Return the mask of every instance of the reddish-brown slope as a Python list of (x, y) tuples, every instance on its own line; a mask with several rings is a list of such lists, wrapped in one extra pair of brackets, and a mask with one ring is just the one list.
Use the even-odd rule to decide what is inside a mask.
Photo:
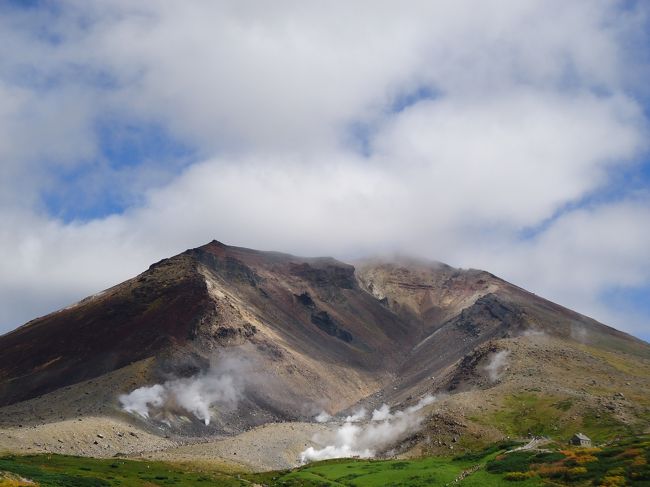
[(166, 347), (187, 342), (192, 329), (205, 311), (208, 304), (208, 295), (193, 262), (186, 255), (156, 263), (140, 276), (67, 308), (35, 320), (0, 338), (0, 405), (26, 399), (74, 383), (100, 375), (156, 353)]

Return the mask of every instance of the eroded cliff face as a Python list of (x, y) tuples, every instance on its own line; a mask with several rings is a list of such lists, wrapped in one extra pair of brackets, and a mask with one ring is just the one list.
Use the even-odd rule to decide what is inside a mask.
[(420, 324), (423, 335), (434, 331), (446, 321), (455, 316), (484, 295), (495, 292), (503, 286), (503, 281), (484, 271), (457, 269), (441, 263), (402, 258), (394, 261), (368, 260), (359, 262), (356, 268), (356, 275), (361, 287), (384, 302), (386, 306), (404, 318)]

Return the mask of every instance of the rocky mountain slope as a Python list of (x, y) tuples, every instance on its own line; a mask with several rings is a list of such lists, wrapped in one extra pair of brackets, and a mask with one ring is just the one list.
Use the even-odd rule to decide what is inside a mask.
[[(214, 242), (155, 264), (138, 277), (48, 316), (37, 319), (0, 338), (0, 346), (4, 351), (0, 359), (0, 404), (9, 404), (34, 397), (80, 381), (94, 378), (143, 359), (155, 357), (152, 374), (162, 379), (167, 374), (190, 375), (208, 367), (212, 356), (222, 349), (243, 346), (260, 368), (274, 371), (287, 391), (298, 390), (302, 396), (329, 399), (335, 408), (340, 400), (353, 402), (388, 378), (417, 338), (412, 326), (405, 322), (357, 285), (353, 267), (330, 259), (302, 259), (283, 254), (240, 249)], [(329, 364), (324, 374), (322, 364)]]
[[(240, 464), (268, 468), (289, 465), (264, 463), (264, 454), (248, 445), (290, 445), (292, 453), (308, 445), (314, 415), (323, 410), (332, 415), (381, 406), (406, 407), (433, 393), (439, 400), (423, 409), (426, 418), (418, 433), (401, 439), (394, 452), (414, 454), (452, 447), (470, 448), (490, 439), (536, 432), (567, 434), (577, 427), (607, 436), (588, 422), (606, 418), (613, 432), (647, 428), (650, 417), (650, 345), (541, 298), (484, 271), (455, 269), (444, 264), (411, 260), (365, 260), (353, 266), (330, 258), (311, 259), (227, 246), (216, 241), (154, 264), (139, 276), (57, 312), (32, 321), (0, 339), (0, 447), (20, 451), (55, 451), (99, 455), (144, 452), (187, 456), (196, 443), (217, 442), (196, 452), (226, 452), (238, 445)], [(136, 390), (153, 396), (127, 412), (120, 396)], [(187, 397), (207, 395), (214, 401), (208, 412), (187, 404)], [(540, 417), (528, 430), (521, 429), (517, 415)], [(220, 439), (245, 432), (249, 441)], [(268, 452), (268, 458), (287, 458), (286, 452)], [(559, 423), (558, 429), (546, 431), (545, 421)], [(195, 378), (211, 378), (206, 389)], [(170, 395), (162, 407), (161, 390)], [(272, 426), (288, 421), (293, 427)]]
[(540, 335), (557, 338), (571, 346), (590, 346), (605, 350), (622, 352), (640, 360), (650, 358), (648, 344), (631, 336), (537, 296), (484, 271), (455, 269), (440, 263), (429, 263), (407, 260), (400, 262), (364, 262), (356, 269), (360, 284), (405, 320), (422, 326), (420, 338), (399, 369), (399, 390), (406, 390), (419, 384), (428, 377), (437, 376), (485, 343), (492, 340)]

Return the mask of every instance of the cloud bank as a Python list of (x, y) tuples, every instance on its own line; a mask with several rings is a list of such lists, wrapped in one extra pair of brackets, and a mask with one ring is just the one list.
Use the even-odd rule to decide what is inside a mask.
[(602, 297), (610, 290), (650, 288), (650, 194), (643, 170), (648, 148), (647, 57), (648, 8), (642, 2), (588, 1), (410, 2), (397, 8), (389, 3), (366, 2), (301, 5), (280, 1), (270, 11), (252, 3), (117, 1), (94, 4), (72, 0), (33, 8), (3, 6), (0, 25), (7, 41), (0, 45), (0, 247), (5, 258), (0, 265), (0, 326), (3, 331), (137, 274), (154, 261), (216, 238), (231, 244), (310, 255), (331, 254), (344, 259), (367, 254), (401, 252), (441, 260), (457, 266), (483, 268), (556, 301), (627, 331), (650, 337), (648, 313), (611, 307)]

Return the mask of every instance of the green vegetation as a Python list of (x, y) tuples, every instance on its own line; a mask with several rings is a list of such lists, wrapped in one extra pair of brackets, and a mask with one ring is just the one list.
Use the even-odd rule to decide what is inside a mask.
[(269, 485), (288, 486), (361, 486), (375, 487), (390, 486), (420, 486), (443, 485), (454, 480), (465, 469), (471, 467), (471, 463), (465, 462), (453, 462), (446, 458), (432, 457), (411, 461), (363, 461), (346, 459), (321, 462), (279, 475), (273, 473), (258, 477), (258, 482)]
[(492, 473), (527, 472), (532, 464), (551, 463), (561, 460), (566, 456), (559, 452), (542, 452), (519, 451), (504, 455), (500, 455), (497, 459), (489, 461), (486, 466), (486, 470)]
[(603, 411), (596, 412), (592, 410), (588, 410), (583, 414), (582, 423), (576, 430), (580, 430), (589, 436), (593, 441), (600, 442), (617, 437), (628, 436), (632, 434), (629, 427), (619, 421), (610, 413)]
[(628, 439), (603, 448), (576, 448), (547, 453), (517, 452), (498, 456), (486, 464), (486, 472), (504, 474), (504, 480), (511, 481), (533, 480), (536, 478), (544, 481), (549, 485), (573, 485), (616, 486), (631, 485), (646, 486), (650, 485), (650, 439), (646, 437)]
[(576, 405), (572, 399), (532, 393), (521, 393), (504, 397), (500, 410), (493, 411), (483, 416), (469, 418), (481, 424), (493, 426), (513, 437), (525, 437), (529, 435), (542, 436), (558, 439), (566, 438), (578, 431), (582, 431), (594, 440), (598, 442), (632, 434), (629, 428), (618, 420), (610, 413), (605, 410), (577, 409)]
[[(42, 455), (10, 456), (0, 457), (0, 472), (5, 471), (33, 481), (38, 485), (44, 487), (98, 487), (123, 486), (127, 487), (146, 486), (210, 486), (214, 485), (225, 486), (236, 486), (249, 485), (249, 482), (240, 480), (235, 476), (217, 471), (201, 471), (163, 462), (149, 462), (119, 459), (100, 459), (59, 455)], [(4, 486), (0, 476), (0, 487)], [(7, 483), (6, 485), (23, 485)]]
[(523, 444), (523, 442), (510, 440), (493, 444), (486, 447), (479, 451), (470, 451), (461, 455), (454, 457), (453, 461), (478, 461), (500, 451), (506, 451)]
[(570, 410), (573, 405), (573, 400), (569, 399), (564, 399), (552, 405), (556, 408), (561, 411), (565, 412), (569, 410)]
[(561, 403), (557, 399), (551, 396), (544, 396), (528, 393), (521, 393), (504, 398), (504, 409), (493, 413), (494, 417), (492, 424), (513, 436), (524, 437), (530, 434), (539, 436), (544, 435), (550, 436), (558, 433), (555, 429), (561, 426), (564, 413), (555, 405)]
[[(89, 487), (124, 486), (160, 487), (169, 486), (249, 486), (255, 483), (275, 487), (318, 487), (441, 486), (457, 480), (453, 485), (468, 487), (486, 487), (508, 485), (523, 487), (558, 485), (563, 486), (650, 486), (650, 436), (631, 438), (599, 448), (569, 448), (551, 451), (521, 451), (506, 453), (506, 448), (512, 448), (512, 443), (495, 444), (480, 452), (461, 455), (454, 458), (431, 457), (409, 460), (364, 460), (348, 459), (332, 460), (311, 464), (294, 470), (253, 474), (235, 474), (158, 462), (138, 461), (118, 459), (95, 459), (53, 455), (9, 456), (0, 458), (0, 487), (30, 485), (19, 483), (21, 478), (29, 479), (44, 487)], [(9, 472), (4, 478), (1, 471)]]

